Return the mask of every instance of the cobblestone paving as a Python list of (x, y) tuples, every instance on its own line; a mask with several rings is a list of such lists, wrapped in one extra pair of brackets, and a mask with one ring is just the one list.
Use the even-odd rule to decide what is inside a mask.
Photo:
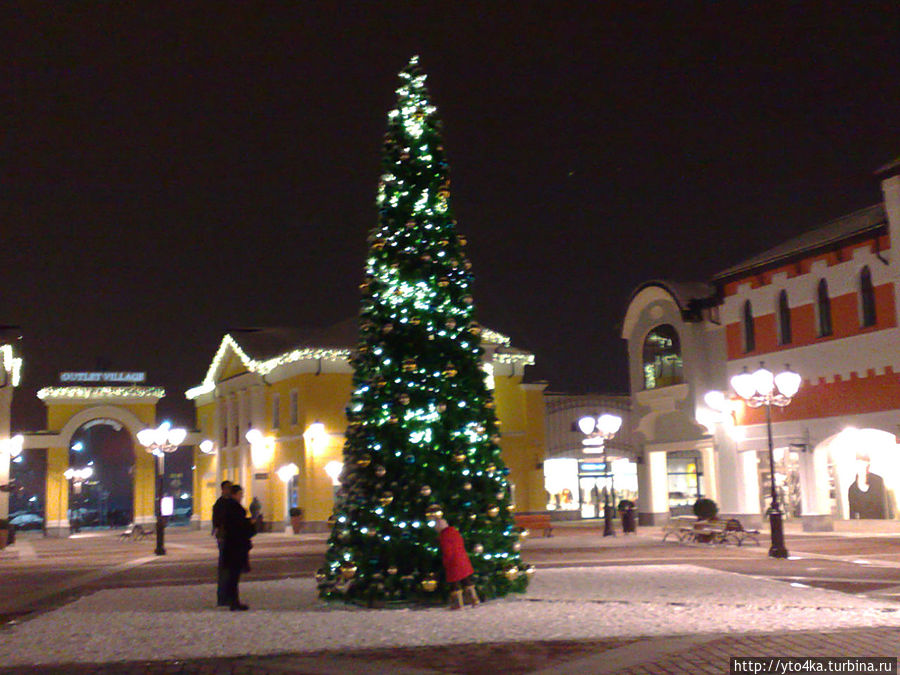
[(831, 632), (798, 632), (708, 637), (693, 636), (698, 641), (689, 648), (671, 652), (659, 648), (667, 643), (665, 638), (516, 643), (512, 644), (480, 644), (354, 651), (350, 653), (305, 653), (178, 661), (134, 662), (111, 664), (61, 664), (37, 667), (0, 668), (0, 675), (211, 675), (332, 675), (336, 674), (361, 675), (525, 675), (533, 671), (552, 671), (560, 675), (637, 675), (728, 674), (731, 656), (806, 656), (865, 656), (900, 657), (900, 628), (873, 629), (855, 629)]

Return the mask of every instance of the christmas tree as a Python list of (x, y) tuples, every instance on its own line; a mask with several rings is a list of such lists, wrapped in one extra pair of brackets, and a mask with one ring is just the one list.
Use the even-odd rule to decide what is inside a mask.
[(475, 571), (476, 586), (484, 598), (525, 590), (531, 569), (523, 565), (518, 551), (520, 534), (514, 523), (508, 472), (500, 458), (500, 434), (492, 397), (485, 381), (479, 325), (474, 321), (471, 267), (449, 203), (450, 183), (442, 140), (442, 125), (426, 89), (416, 56), (400, 74), (397, 108), (389, 112), (377, 198), (378, 220), (370, 235), (361, 305), (359, 342), (353, 356), (354, 389), (347, 411), (348, 421), (341, 486), (337, 495), (325, 566), (317, 575), (321, 597), (372, 604), (387, 601), (441, 601), (447, 594), (434, 520), (443, 517), (461, 532)]

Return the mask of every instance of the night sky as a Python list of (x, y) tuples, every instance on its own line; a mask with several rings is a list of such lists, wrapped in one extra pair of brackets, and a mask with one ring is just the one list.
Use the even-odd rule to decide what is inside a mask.
[(881, 199), (874, 170), (900, 155), (900, 8), (897, 3), (614, 3), (507, 2), (375, 3), (170, 3), (25, 3), (0, 9), (7, 34), (2, 51), (1, 323), (21, 325), (26, 369), (15, 407), (16, 429), (40, 428), (42, 407), (32, 395), (64, 370), (142, 370), (170, 392), (161, 409), (183, 423), (192, 421), (182, 391), (200, 382), (223, 334), (234, 326), (324, 326), (356, 314), (368, 229), (374, 225), (381, 144), (400, 69), (418, 53), (442, 118), (453, 183), (451, 201), (474, 265), (478, 320), (537, 354), (533, 378), (548, 379), (553, 391), (626, 391), (626, 348), (617, 331), (632, 289), (649, 278), (701, 280), (782, 240)]

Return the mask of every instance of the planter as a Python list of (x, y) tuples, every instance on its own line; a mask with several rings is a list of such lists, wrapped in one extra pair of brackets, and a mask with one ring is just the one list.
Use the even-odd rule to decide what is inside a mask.
[(295, 507), (290, 509), (289, 517), (292, 530), (294, 534), (299, 534), (303, 526), (303, 512), (298, 508)]

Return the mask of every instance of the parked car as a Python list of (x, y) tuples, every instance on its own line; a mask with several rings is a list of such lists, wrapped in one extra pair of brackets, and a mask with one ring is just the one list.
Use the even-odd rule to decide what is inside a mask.
[(43, 528), (44, 520), (42, 516), (38, 514), (26, 513), (21, 513), (11, 518), (9, 522), (17, 529), (22, 530), (41, 529)]

